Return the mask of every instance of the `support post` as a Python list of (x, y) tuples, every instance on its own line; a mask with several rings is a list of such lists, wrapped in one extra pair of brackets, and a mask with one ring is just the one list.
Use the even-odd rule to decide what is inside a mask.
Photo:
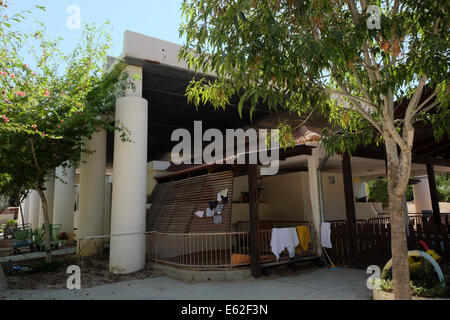
[[(103, 234), (105, 195), (106, 154), (106, 143), (107, 139), (105, 130), (93, 134), (91, 139), (86, 142), (86, 148), (94, 153), (90, 154), (84, 153), (80, 165), (80, 188), (79, 203), (78, 226), (78, 237), (101, 236)], [(103, 252), (103, 245), (104, 239), (90, 239), (88, 240), (78, 240), (77, 249), (77, 255), (88, 256)]]
[(29, 216), (29, 223), (31, 224), (32, 230), (36, 230), (39, 226), (38, 227), (39, 221), (39, 217), (40, 199), (39, 195), (36, 190), (31, 190), (30, 195)]
[(260, 249), (260, 242), (259, 221), (258, 202), (257, 179), (257, 170), (258, 168), (256, 164), (249, 164), (248, 167), (248, 178), (249, 200), (249, 211), (250, 229), (251, 251), (251, 269), (252, 275), (256, 278), (261, 276)]
[(354, 198), (353, 185), (352, 171), (351, 166), (351, 159), (349, 153), (345, 152), (342, 157), (342, 162), (343, 178), (344, 186), (345, 202), (347, 222), (350, 223), (356, 223), (355, 208)]
[(351, 167), (351, 159), (349, 154), (346, 151), (342, 156), (342, 161), (343, 179), (345, 200), (347, 227), (350, 244), (350, 261), (353, 267), (357, 263), (356, 261), (354, 245), (354, 235), (353, 231), (356, 223), (355, 208), (353, 186), (353, 179)]
[(142, 68), (134, 66), (128, 66), (126, 70), (133, 80), (133, 75), (138, 75), (141, 80), (135, 80), (136, 91), (127, 90), (126, 96), (118, 99), (116, 103), (115, 120), (127, 129), (130, 141), (122, 141), (119, 134), (115, 134), (114, 149), (113, 187), (112, 194), (111, 228), (109, 272), (117, 274), (127, 274), (141, 270), (145, 267), (146, 255), (146, 208), (147, 172), (147, 146), (148, 124), (148, 101), (142, 98)]
[(439, 206), (438, 195), (436, 185), (434, 167), (433, 165), (429, 160), (426, 165), (430, 192), (431, 200), (433, 215), (433, 220), (435, 224), (440, 225), (440, 210)]
[[(105, 179), (105, 206), (104, 227), (104, 232), (105, 236), (110, 234), (111, 220), (111, 211), (112, 191), (112, 183), (113, 179), (112, 176), (106, 176)], [(105, 242), (109, 242), (111, 240), (106, 238)]]

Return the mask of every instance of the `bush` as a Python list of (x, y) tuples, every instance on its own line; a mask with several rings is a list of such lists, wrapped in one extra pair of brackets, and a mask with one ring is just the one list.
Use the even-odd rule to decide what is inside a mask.
[(12, 229), (18, 226), (18, 220), (15, 220), (11, 219), (7, 221), (5, 225), (7, 226), (5, 227)]
[[(377, 201), (382, 203), (383, 207), (387, 207), (389, 203), (388, 191), (387, 184), (387, 179), (381, 178), (376, 180), (367, 182), (368, 188), (368, 194), (369, 198)], [(408, 185), (406, 192), (406, 201), (410, 201), (414, 200), (412, 185)]]
[[(410, 283), (413, 296), (427, 297), (431, 297), (450, 298), (450, 264), (440, 265), (443, 272), (446, 283), (446, 287), (442, 287), (435, 272), (433, 267), (426, 261), (424, 269), (421, 272), (411, 273), (411, 281)], [(382, 279), (380, 285), (381, 289), (387, 292), (393, 292), (392, 281), (392, 275), (389, 271), (387, 279)]]
[(438, 200), (441, 202), (450, 202), (450, 179), (448, 174), (438, 174), (440, 175), (436, 175), (436, 181), (438, 196)]
[(18, 221), (16, 220), (11, 220), (13, 219), (6, 221), (6, 224), (0, 225), (0, 233), (11, 233), (13, 229), (17, 227), (18, 225)]

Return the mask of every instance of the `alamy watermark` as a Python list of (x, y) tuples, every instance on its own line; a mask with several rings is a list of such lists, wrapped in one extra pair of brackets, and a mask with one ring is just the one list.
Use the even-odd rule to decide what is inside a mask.
[(69, 16), (67, 19), (66, 24), (67, 28), (71, 30), (76, 29), (81, 29), (81, 10), (79, 6), (75, 5), (72, 5), (68, 7), (66, 11)]
[(369, 5), (367, 9), (367, 13), (371, 15), (370, 16), (367, 21), (367, 28), (370, 30), (377, 29), (377, 30), (381, 29), (381, 8), (376, 5)]
[(367, 288), (371, 290), (376, 289), (380, 289), (381, 285), (381, 272), (380, 267), (375, 265), (372, 265), (367, 268), (367, 274), (371, 274), (371, 275), (367, 280), (366, 282)]
[[(279, 165), (279, 130), (275, 129), (270, 130), (264, 129), (226, 129), (225, 138), (221, 130), (212, 128), (207, 130), (203, 133), (202, 121), (194, 121), (194, 138), (189, 131), (181, 128), (174, 130), (171, 137), (171, 141), (179, 142), (172, 150), (171, 159), (174, 164), (201, 164), (205, 163), (209, 165), (214, 164), (262, 164), (261, 171), (261, 175), (274, 175), (278, 173)], [(203, 150), (203, 142), (211, 142), (206, 146)]]
[(67, 268), (67, 274), (70, 274), (69, 278), (68, 278), (66, 283), (67, 287), (67, 289), (72, 290), (77, 289), (75, 290), (80, 290), (81, 288), (81, 270), (79, 266), (75, 265), (72, 265)]

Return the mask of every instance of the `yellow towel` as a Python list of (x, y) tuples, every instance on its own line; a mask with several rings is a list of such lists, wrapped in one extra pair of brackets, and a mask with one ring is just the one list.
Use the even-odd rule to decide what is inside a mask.
[(307, 226), (297, 226), (296, 228), (300, 244), (297, 246), (296, 250), (296, 254), (301, 254), (303, 248), (303, 251), (307, 251), (308, 250), (310, 241), (311, 241), (309, 231)]

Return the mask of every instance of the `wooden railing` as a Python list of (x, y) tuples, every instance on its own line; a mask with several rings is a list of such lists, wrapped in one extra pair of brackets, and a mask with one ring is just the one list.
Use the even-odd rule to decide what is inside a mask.
[[(392, 257), (391, 246), (391, 228), (389, 218), (376, 218), (366, 221), (360, 220), (355, 223), (348, 223), (345, 221), (330, 221), (331, 225), (331, 235), (332, 249), (326, 249), (335, 264), (355, 267), (364, 269), (371, 265), (377, 265), (381, 267)], [(439, 226), (433, 223), (433, 219), (416, 215), (410, 216), (408, 243), (408, 250), (424, 250), (423, 246), (420, 244), (420, 240), (424, 241), (429, 247), (433, 249), (446, 260), (450, 260), (450, 239), (449, 227), (445, 222), (445, 214), (442, 222)]]

